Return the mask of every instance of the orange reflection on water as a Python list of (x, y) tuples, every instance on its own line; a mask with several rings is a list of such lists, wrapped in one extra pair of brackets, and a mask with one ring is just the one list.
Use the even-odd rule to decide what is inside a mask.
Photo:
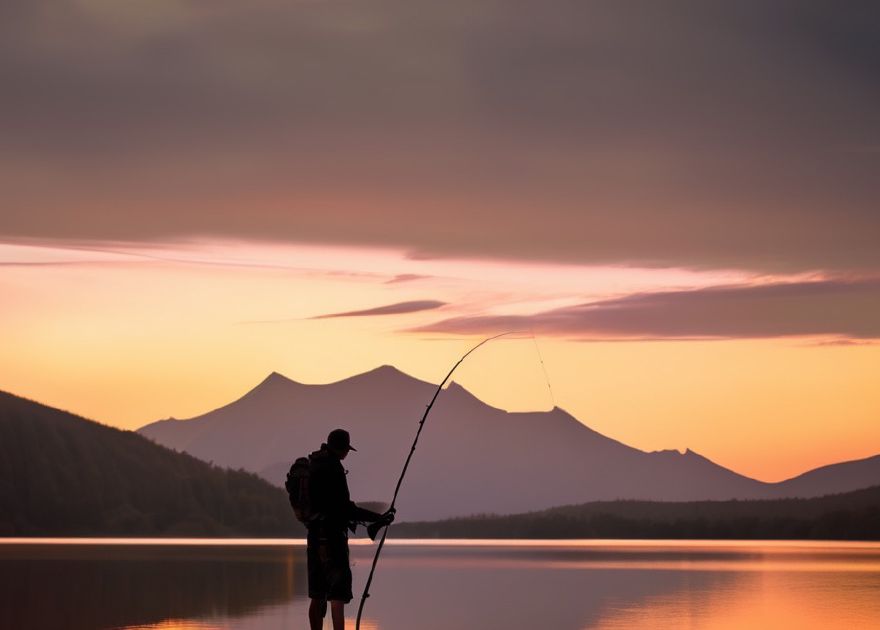
[[(727, 541), (430, 541), (390, 541), (376, 576), (362, 630), (468, 630), (480, 628), (579, 630), (663, 630), (683, 628), (718, 630), (779, 628), (857, 630), (880, 627), (880, 543)], [(303, 541), (225, 540), (18, 540), (0, 546), (0, 628), (123, 628), (130, 630), (269, 630), (306, 627), (308, 603)], [(375, 546), (365, 541), (352, 541), (352, 560), (357, 598), (372, 561)], [(345, 612), (355, 614), (357, 600)], [(346, 627), (351, 630), (355, 620), (349, 616)]]
[[(431, 616), (412, 626), (435, 629), (482, 627), (470, 618), (474, 611), (459, 616), (442, 609), (453, 602), (465, 608), (476, 605), (463, 593), (496, 582), (504, 582), (495, 612), (505, 617), (504, 628), (536, 627), (526, 613), (531, 607), (545, 608), (558, 628), (601, 630), (661, 630), (676, 629), (727, 630), (776, 628), (868, 630), (880, 628), (880, 544), (867, 542), (772, 541), (396, 541), (383, 566), (384, 575), (450, 576), (445, 589), (423, 594), (399, 580), (394, 591), (407, 590), (406, 605), (413, 620), (424, 610), (433, 610)], [(387, 626), (382, 615), (381, 630), (396, 630), (401, 625), (396, 615)], [(540, 580), (552, 580), (552, 586), (541, 590)], [(507, 596), (517, 604), (501, 604)], [(573, 617), (583, 616), (576, 626)]]
[(171, 619), (156, 624), (133, 626), (129, 626), (124, 630), (225, 630), (228, 626), (212, 623), (192, 620), (180, 619), (182, 620)]
[(740, 630), (744, 628), (784, 630), (789, 628), (800, 630), (825, 630), (831, 628), (846, 628), (850, 630), (866, 630), (880, 628), (880, 620), (868, 612), (876, 608), (877, 588), (876, 575), (836, 575), (832, 580), (820, 572), (795, 574), (770, 572), (757, 574), (742, 574), (729, 588), (701, 591), (685, 591), (643, 600), (636, 605), (619, 607), (608, 611), (599, 625), (588, 626), (592, 630), (616, 630), (635, 628), (698, 628), (702, 630)]
[[(604, 569), (762, 572), (857, 572), (880, 573), (880, 542), (783, 541), (619, 540), (389, 540), (388, 544), (395, 547), (410, 548), (413, 553), (384, 560), (387, 565), (418, 562), (423, 566), (443, 567), (513, 569), (555, 569), (597, 570)], [(442, 553), (431, 553), (431, 547)], [(424, 549), (426, 553), (418, 554), (418, 549)]]

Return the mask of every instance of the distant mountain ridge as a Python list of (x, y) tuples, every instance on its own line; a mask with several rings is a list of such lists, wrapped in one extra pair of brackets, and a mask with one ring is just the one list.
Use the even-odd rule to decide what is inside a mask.
[[(768, 484), (735, 473), (690, 450), (644, 452), (597, 433), (558, 407), (546, 412), (511, 413), (487, 405), (454, 382), (438, 397), (397, 503), (405, 520), (430, 520), (481, 513), (509, 514), (593, 501), (624, 499), (676, 501), (750, 499), (792, 496), (808, 497), (857, 489), (880, 483), (880, 456), (818, 469), (784, 482)], [(274, 372), (242, 397), (225, 406), (189, 420), (163, 420), (142, 427), (138, 432), (161, 444), (225, 466), (253, 471), (279, 486), (292, 459), (317, 447), (332, 427), (347, 427), (358, 450), (345, 461), (354, 500), (388, 500), (420, 419), (436, 385), (412, 377), (388, 365), (339, 381), (323, 385), (304, 385)]]
[(0, 391), (0, 536), (302, 536), (304, 531), (294, 518), (285, 493), (249, 472), (220, 469), (184, 453), (173, 452), (133, 432), (110, 427)]
[(880, 485), (850, 492), (806, 499), (779, 499), (735, 501), (670, 502), (620, 501), (564, 506), (526, 514), (477, 516), (431, 522), (400, 523), (390, 530), (390, 536), (408, 538), (453, 538), (578, 539), (608, 538), (625, 539), (725, 539), (880, 540)]

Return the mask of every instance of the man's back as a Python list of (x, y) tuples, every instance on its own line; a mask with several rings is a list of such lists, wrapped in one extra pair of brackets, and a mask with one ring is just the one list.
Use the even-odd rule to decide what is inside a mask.
[(310, 454), (310, 482), (309, 486), (310, 502), (314, 514), (318, 516), (318, 521), (326, 526), (344, 530), (351, 519), (353, 506), (350, 497), (345, 471), (340, 460), (326, 449), (321, 449)]

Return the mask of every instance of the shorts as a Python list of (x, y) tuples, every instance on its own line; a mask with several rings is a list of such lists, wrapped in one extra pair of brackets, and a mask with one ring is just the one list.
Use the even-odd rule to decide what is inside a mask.
[(309, 531), (307, 541), (307, 561), (309, 597), (313, 599), (335, 601), (350, 602), (353, 597), (352, 592), (352, 575), (349, 562), (349, 553), (347, 537), (344, 532), (327, 535), (322, 532), (313, 532)]

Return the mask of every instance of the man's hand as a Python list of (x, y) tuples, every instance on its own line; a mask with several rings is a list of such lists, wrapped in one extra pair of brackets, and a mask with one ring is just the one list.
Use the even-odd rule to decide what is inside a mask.
[(394, 520), (397, 509), (391, 508), (381, 515), (379, 519), (372, 523), (367, 528), (367, 532), (371, 540), (375, 540), (378, 533), (383, 527), (386, 527), (391, 524)]

